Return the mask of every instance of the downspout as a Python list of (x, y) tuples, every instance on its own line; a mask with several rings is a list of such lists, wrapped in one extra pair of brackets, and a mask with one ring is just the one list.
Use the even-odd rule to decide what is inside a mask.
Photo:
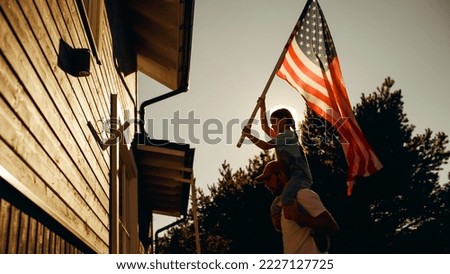
[(168, 229), (181, 223), (186, 221), (187, 217), (185, 216), (183, 216), (183, 218), (176, 221), (159, 229), (155, 232), (155, 254), (159, 254), (159, 240), (158, 234)]
[(172, 91), (156, 97), (143, 102), (140, 106), (139, 115), (140, 132), (142, 135), (145, 131), (145, 107), (169, 98), (184, 92), (188, 92), (188, 83), (183, 83), (181, 87), (177, 89)]
[(141, 103), (139, 112), (140, 130), (142, 135), (145, 131), (145, 107), (177, 95), (188, 91), (189, 87), (189, 82), (190, 60), (192, 44), (193, 22), (194, 4), (195, 0), (185, 0), (185, 11), (184, 15), (186, 19), (184, 24), (180, 27), (184, 29), (184, 34), (183, 45), (182, 49), (184, 52), (181, 68), (181, 83), (179, 87), (175, 90), (145, 101)]
[[(176, 89), (164, 94), (145, 101), (141, 103), (139, 110), (139, 120), (140, 134), (145, 135), (145, 108), (148, 106), (169, 98), (188, 91), (189, 87), (189, 82), (190, 62), (192, 43), (193, 24), (194, 4), (195, 0), (185, 0), (185, 13), (184, 11), (185, 20), (184, 25), (180, 26), (184, 29), (183, 37), (184, 36), (182, 49), (184, 53), (182, 57), (181, 74), (181, 81), (180, 86)], [(155, 234), (155, 253), (159, 253), (158, 238), (158, 234), (167, 229), (186, 221), (186, 215), (183, 218), (172, 223), (162, 228), (157, 230)]]

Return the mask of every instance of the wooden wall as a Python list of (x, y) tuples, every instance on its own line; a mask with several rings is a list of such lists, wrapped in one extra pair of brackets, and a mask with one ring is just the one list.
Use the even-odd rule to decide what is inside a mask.
[(34, 218), (31, 217), (13, 205), (4, 200), (0, 200), (0, 214), (2, 218), (1, 227), (3, 229), (0, 237), (2, 241), (0, 244), (0, 253), (4, 254), (8, 253), (19, 254), (81, 254), (80, 250), (66, 240)]
[(27, 253), (36, 254), (69, 254), (92, 253), (92, 251), (63, 227), (55, 221), (43, 211), (5, 181), (0, 178), (0, 254), (12, 253), (13, 254), (23, 254)]
[[(0, 86), (1, 90), (0, 99), (0, 176), (23, 194), (35, 204), (95, 252), (109, 253), (109, 167), (110, 161), (108, 150), (102, 151), (94, 139), (87, 125), (89, 121), (98, 125), (98, 121), (109, 119), (110, 111), (110, 93), (117, 93), (122, 110), (129, 110), (130, 119), (134, 118), (136, 106), (136, 73), (122, 73), (117, 63), (117, 47), (123, 52), (128, 48), (120, 47), (116, 43), (117, 35), (111, 28), (106, 8), (104, 12), (104, 30), (102, 34), (102, 46), (99, 50), (100, 66), (91, 58), (91, 75), (87, 77), (75, 77), (63, 71), (58, 65), (58, 59), (61, 54), (61, 40), (74, 48), (89, 48), (88, 40), (75, 1), (44, 0), (24, 1), (2, 0), (0, 4)], [(13, 216), (22, 215), (14, 209), (14, 205), (8, 205)], [(130, 57), (134, 56), (130, 50)]]

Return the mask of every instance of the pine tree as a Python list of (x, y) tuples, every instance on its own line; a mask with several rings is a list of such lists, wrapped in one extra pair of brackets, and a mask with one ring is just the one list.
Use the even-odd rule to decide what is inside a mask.
[[(421, 229), (433, 223), (443, 222), (437, 215), (443, 213), (438, 209), (443, 207), (442, 201), (437, 198), (442, 190), (438, 180), (438, 173), (443, 164), (447, 163), (450, 153), (446, 148), (448, 142), (447, 135), (441, 132), (434, 134), (428, 128), (424, 133), (413, 136), (414, 126), (410, 124), (404, 112), (401, 90), (391, 91), (394, 81), (388, 77), (379, 89), (367, 96), (363, 95), (360, 102), (353, 111), (364, 134), (383, 164), (383, 169), (371, 177), (357, 179), (352, 197), (345, 197), (345, 175), (346, 165), (336, 134), (327, 122), (309, 111), (302, 126), (303, 131), (302, 138), (308, 142), (308, 154), (314, 179), (313, 186), (321, 196), (328, 209), (334, 214), (341, 227), (341, 232), (335, 239), (332, 252), (347, 253), (396, 253), (425, 252), (418, 247), (413, 248), (412, 244), (418, 241), (436, 243), (427, 245), (427, 250), (443, 250), (436, 241), (436, 234), (430, 233), (429, 237), (418, 236)], [(327, 142), (313, 143), (316, 139), (327, 140)], [(448, 232), (450, 227), (446, 226)]]

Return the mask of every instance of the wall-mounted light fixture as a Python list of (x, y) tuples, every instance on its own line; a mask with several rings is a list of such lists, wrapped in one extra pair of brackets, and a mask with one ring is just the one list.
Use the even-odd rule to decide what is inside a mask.
[(65, 40), (60, 39), (59, 51), (58, 60), (58, 66), (63, 70), (73, 76), (78, 77), (85, 77), (90, 75), (90, 65), (91, 57), (90, 50), (86, 48), (73, 48), (64, 41)]
[(74, 50), (73, 48), (73, 63), (74, 71), (77, 75), (81, 77), (88, 76), (90, 75), (90, 59), (91, 55), (90, 54), (90, 50), (85, 48), (78, 48), (80, 49), (75, 48)]

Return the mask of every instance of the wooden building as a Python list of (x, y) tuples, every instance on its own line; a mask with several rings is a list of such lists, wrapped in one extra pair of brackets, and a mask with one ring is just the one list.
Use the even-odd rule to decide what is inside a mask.
[[(0, 142), (0, 253), (143, 253), (151, 243), (151, 219), (154, 212), (178, 217), (186, 214), (187, 204), (192, 176), (193, 151), (188, 144), (173, 144), (167, 141), (148, 140), (141, 120), (146, 106), (187, 90), (193, 21), (194, 0), (1, 0), (0, 5)], [(137, 79), (138, 70), (172, 89), (170, 93), (157, 97), (140, 105), (138, 100)]]

